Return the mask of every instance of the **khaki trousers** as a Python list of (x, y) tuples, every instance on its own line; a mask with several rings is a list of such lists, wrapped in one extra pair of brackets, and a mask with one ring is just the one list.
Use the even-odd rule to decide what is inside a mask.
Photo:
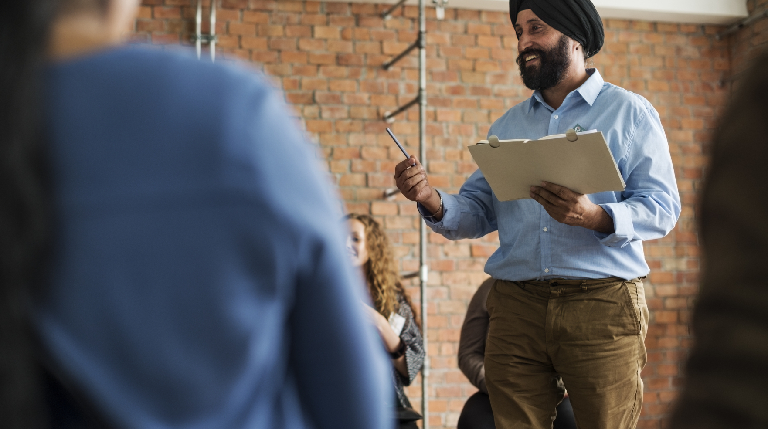
[(617, 278), (582, 280), (527, 281), (515, 282), (496, 280), (487, 300), (487, 307), (490, 318), (485, 358), (486, 380), (497, 429), (551, 429), (557, 405), (564, 395), (558, 387), (561, 377), (568, 392), (578, 429), (632, 429), (636, 427), (642, 404), (643, 385), (640, 374), (646, 362), (645, 338), (647, 331), (648, 313), (642, 281), (638, 279), (627, 281)]

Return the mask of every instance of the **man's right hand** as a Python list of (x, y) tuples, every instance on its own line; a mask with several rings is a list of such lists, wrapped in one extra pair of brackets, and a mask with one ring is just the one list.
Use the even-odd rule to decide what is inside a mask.
[(397, 186), (401, 193), (409, 200), (422, 204), (431, 213), (437, 215), (438, 219), (442, 217), (442, 210), (439, 194), (429, 185), (425, 170), (419, 161), (413, 156), (396, 165), (394, 177)]

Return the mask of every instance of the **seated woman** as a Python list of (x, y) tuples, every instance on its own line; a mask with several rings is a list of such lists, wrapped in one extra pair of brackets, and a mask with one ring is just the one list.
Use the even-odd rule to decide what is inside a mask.
[(350, 234), (347, 241), (347, 246), (354, 265), (362, 270), (374, 308), (365, 306), (383, 341), (386, 349), (390, 354), (394, 368), (393, 378), (396, 394), (397, 417), (400, 428), (417, 428), (415, 421), (421, 418), (413, 409), (404, 391), (404, 386), (410, 385), (422, 367), (425, 356), (419, 322), (416, 318), (411, 300), (401, 284), (389, 241), (381, 226), (370, 216), (362, 214), (350, 214), (346, 216), (349, 226)]
[[(495, 280), (489, 277), (478, 289), (469, 304), (464, 322), (461, 330), (458, 356), (460, 370), (479, 391), (469, 398), (463, 408), (458, 423), (457, 429), (496, 429), (485, 380), (484, 359), (486, 340), (489, 322), (489, 314), (486, 307), (486, 300)], [(566, 395), (562, 402), (557, 406), (553, 429), (575, 429), (576, 425), (569, 399)], [(558, 386), (565, 390), (561, 380), (557, 380)]]

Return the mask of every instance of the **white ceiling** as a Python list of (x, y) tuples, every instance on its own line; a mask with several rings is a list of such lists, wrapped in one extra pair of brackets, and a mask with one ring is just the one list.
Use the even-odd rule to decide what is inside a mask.
[[(594, 4), (603, 18), (638, 20), (683, 23), (712, 24), (729, 24), (748, 17), (746, 0), (592, 0)], [(450, 0), (445, 8), (454, 8), (482, 10), (509, 11), (509, 0)], [(363, 3), (396, 4), (398, 0), (346, 0), (355, 3)], [(407, 0), (406, 5), (417, 5), (419, 0)], [(424, 0), (426, 7), (434, 7), (432, 0)]]

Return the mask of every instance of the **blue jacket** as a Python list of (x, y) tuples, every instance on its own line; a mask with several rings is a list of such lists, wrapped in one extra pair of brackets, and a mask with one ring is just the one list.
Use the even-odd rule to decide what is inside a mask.
[(207, 64), (184, 54), (126, 46), (51, 65), (47, 73), (46, 122), (54, 196), (55, 235), (50, 281), (35, 313), (38, 329), (56, 372), (79, 388), (97, 409), (118, 426), (136, 428), (336, 428), (383, 428), (391, 426), (392, 397), (389, 363), (378, 336), (361, 311), (365, 287), (347, 260), (338, 206), (326, 176), (319, 172), (315, 151), (292, 120), (279, 94), (247, 68)]

